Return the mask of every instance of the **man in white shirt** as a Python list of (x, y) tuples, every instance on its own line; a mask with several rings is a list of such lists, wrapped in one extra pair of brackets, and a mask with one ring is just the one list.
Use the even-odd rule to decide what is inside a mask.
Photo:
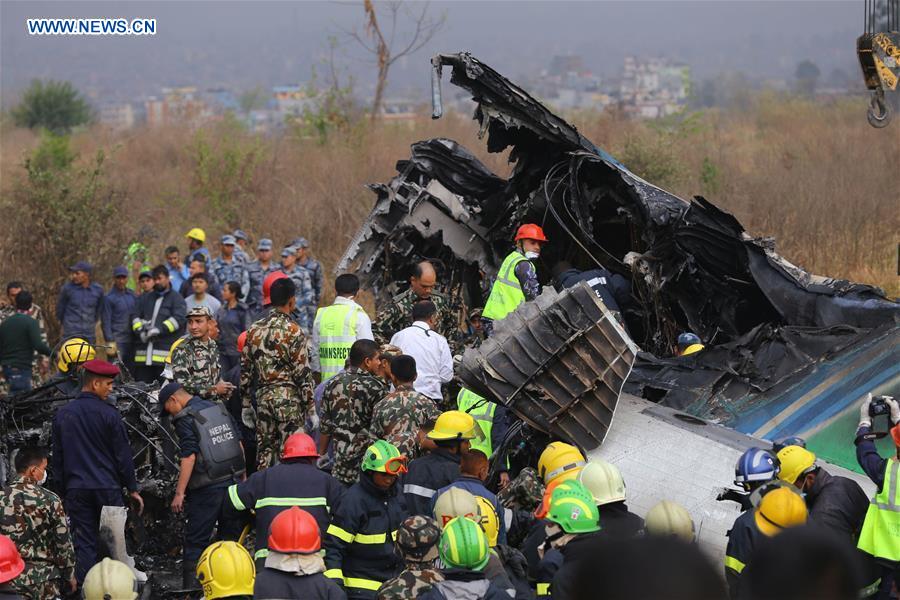
[(313, 372), (317, 382), (325, 381), (342, 370), (349, 353), (350, 348), (356, 340), (363, 339), (374, 340), (370, 319), (363, 308), (353, 300), (359, 290), (360, 284), (358, 277), (352, 274), (342, 274), (335, 279), (336, 297), (332, 305), (317, 310), (312, 330), (310, 361), (310, 367)]
[(398, 347), (407, 355), (413, 356), (416, 362), (418, 375), (414, 383), (414, 389), (437, 402), (442, 402), (441, 384), (451, 381), (453, 374), (453, 360), (446, 338), (433, 330), (435, 323), (437, 311), (434, 303), (428, 299), (414, 304), (412, 313), (413, 324), (395, 334), (390, 340), (390, 344)]

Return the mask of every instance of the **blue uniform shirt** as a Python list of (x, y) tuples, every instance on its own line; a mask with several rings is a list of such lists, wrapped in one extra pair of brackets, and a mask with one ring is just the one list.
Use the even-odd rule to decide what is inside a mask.
[(114, 287), (105, 295), (101, 320), (104, 337), (107, 341), (114, 341), (118, 343), (131, 341), (132, 335), (132, 326), (131, 321), (135, 308), (137, 297), (134, 292), (128, 289), (121, 291)]
[(95, 325), (100, 320), (104, 296), (103, 288), (99, 284), (91, 283), (87, 288), (68, 281), (62, 288), (59, 295), (56, 312), (58, 319), (62, 326), (65, 338), (80, 337), (92, 343), (96, 340)]
[[(868, 440), (864, 439), (859, 441), (856, 448), (857, 458), (859, 465), (876, 485), (880, 491), (883, 485), (887, 459), (881, 457), (878, 452), (873, 440)], [(865, 435), (871, 432), (871, 428), (864, 426), (858, 429), (857, 436)]]
[(184, 282), (188, 281), (190, 274), (187, 266), (180, 266), (177, 268), (173, 268), (170, 264), (165, 264), (169, 272), (170, 282), (172, 289), (179, 290)]
[(131, 449), (124, 424), (118, 410), (92, 393), (82, 391), (76, 398), (58, 410), (54, 417), (52, 427), (53, 471), (60, 480), (64, 490), (76, 489), (95, 490), (117, 490), (124, 486), (130, 491), (138, 491)]

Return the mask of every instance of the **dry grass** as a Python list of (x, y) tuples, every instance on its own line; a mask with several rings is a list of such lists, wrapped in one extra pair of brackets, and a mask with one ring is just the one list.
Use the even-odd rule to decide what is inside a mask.
[[(900, 292), (897, 274), (897, 233), (900, 229), (900, 190), (896, 177), (900, 156), (895, 129), (878, 131), (866, 125), (862, 103), (820, 105), (760, 95), (751, 111), (705, 113), (669, 130), (652, 124), (629, 122), (612, 115), (578, 114), (570, 117), (583, 133), (652, 181), (685, 197), (700, 193), (738, 217), (752, 235), (776, 237), (781, 255), (812, 272), (879, 285), (895, 296)], [(327, 142), (293, 137), (259, 138), (224, 125), (209, 124), (201, 131), (178, 128), (111, 133), (98, 127), (76, 134), (73, 146), (86, 158), (100, 147), (108, 151), (110, 183), (125, 193), (120, 209), (122, 226), (131, 237), (147, 224), (153, 231), (145, 241), (159, 258), (165, 246), (174, 242), (184, 247), (184, 232), (192, 226), (204, 226), (211, 238), (238, 224), (255, 238), (272, 236), (277, 246), (301, 234), (310, 239), (314, 253), (330, 270), (372, 205), (374, 195), (364, 187), (367, 182), (386, 181), (395, 174), (394, 162), (408, 156), (411, 142), (443, 135), (463, 143), (502, 176), (510, 172), (504, 156), (487, 155), (474, 123), (467, 118), (450, 116), (435, 122), (424, 118), (410, 125), (366, 126), (331, 137)], [(22, 175), (21, 161), (39, 143), (35, 134), (6, 126), (0, 140), (0, 192), (5, 198)], [(210, 183), (197, 183), (198, 135), (209, 142), (214, 160), (221, 160)], [(41, 264), (12, 264), (0, 259), (0, 280), (19, 278), (27, 282), (43, 276)], [(210, 208), (214, 190), (239, 199), (237, 223)], [(0, 258), (7, 244), (28, 243), (28, 231), (0, 230)], [(107, 267), (122, 258), (93, 256), (88, 248), (85, 257)], [(53, 298), (38, 298), (46, 306), (53, 305)], [(224, 157), (237, 156), (231, 167)], [(252, 152), (255, 160), (241, 159)]]

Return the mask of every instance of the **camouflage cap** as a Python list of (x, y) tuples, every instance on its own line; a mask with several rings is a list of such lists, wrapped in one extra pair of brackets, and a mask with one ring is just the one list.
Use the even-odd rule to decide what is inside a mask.
[(415, 515), (406, 518), (397, 530), (396, 543), (399, 550), (405, 559), (422, 562), (433, 561), (438, 555), (438, 549), (437, 544), (440, 538), (441, 531), (435, 520), (429, 517), (421, 515)]
[(187, 318), (196, 317), (202, 317), (213, 318), (212, 312), (210, 310), (207, 306), (195, 306), (189, 310), (186, 315)]
[(403, 352), (398, 346), (392, 345), (388, 343), (380, 344), (379, 351), (379, 357), (383, 359), (386, 358), (394, 358), (403, 354)]

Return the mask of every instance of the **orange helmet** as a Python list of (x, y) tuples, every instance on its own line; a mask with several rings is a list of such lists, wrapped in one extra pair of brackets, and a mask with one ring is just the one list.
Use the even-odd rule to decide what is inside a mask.
[(244, 347), (246, 343), (247, 333), (249, 333), (245, 330), (238, 336), (237, 343), (237, 349), (239, 353), (242, 353)]
[(17, 577), (23, 572), (25, 565), (23, 560), (14, 542), (8, 537), (4, 535), (0, 535), (0, 583), (5, 583), (11, 581)]
[(262, 290), (263, 298), (263, 306), (269, 306), (271, 303), (271, 295), (270, 297), (271, 288), (275, 281), (282, 279), (288, 278), (288, 275), (281, 271), (275, 271), (266, 276), (263, 282)]
[(315, 443), (311, 437), (304, 433), (294, 433), (288, 437), (284, 444), (282, 455), (282, 459), (310, 457), (317, 458), (319, 455)]
[(542, 242), (546, 242), (550, 241), (546, 237), (541, 227), (535, 224), (528, 223), (520, 226), (516, 234), (514, 242), (524, 239), (529, 239)]
[(294, 505), (278, 514), (271, 522), (268, 540), (268, 549), (287, 554), (310, 554), (318, 552), (321, 548), (321, 540), (319, 528), (316, 520), (310, 513)]

